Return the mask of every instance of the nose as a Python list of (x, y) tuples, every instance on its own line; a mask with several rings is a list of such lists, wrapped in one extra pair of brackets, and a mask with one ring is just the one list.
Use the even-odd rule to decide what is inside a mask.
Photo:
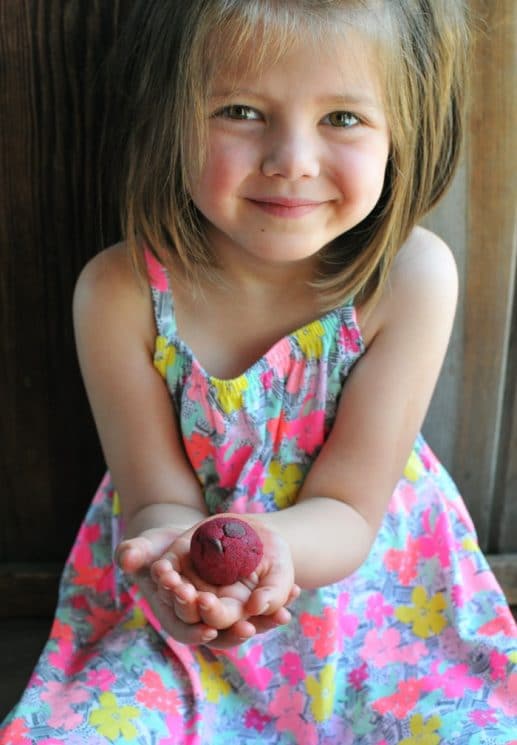
[(302, 178), (314, 178), (318, 176), (320, 171), (319, 153), (315, 134), (304, 132), (294, 126), (281, 129), (276, 129), (271, 132), (268, 140), (265, 154), (262, 163), (262, 173), (266, 176), (284, 178), (290, 180), (296, 180)]

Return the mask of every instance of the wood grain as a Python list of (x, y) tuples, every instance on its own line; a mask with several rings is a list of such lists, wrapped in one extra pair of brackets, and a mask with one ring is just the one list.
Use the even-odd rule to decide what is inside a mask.
[[(506, 397), (510, 331), (515, 285), (515, 206), (517, 202), (517, 150), (515, 136), (517, 129), (517, 69), (515, 63), (517, 31), (517, 6), (513, 0), (471, 0), (474, 14), (485, 21), (486, 27), (477, 36), (472, 78), (472, 98), (468, 150), (468, 249), (464, 321), (463, 378), (459, 404), (460, 418), (457, 434), (454, 470), (462, 491), (466, 494), (483, 548), (496, 550), (497, 546), (488, 546), (492, 520), (501, 518), (495, 491), (500, 468), (504, 467), (501, 458), (501, 434), (506, 430), (505, 419), (510, 414), (502, 408)], [(512, 548), (517, 548), (516, 535)]]
[(104, 466), (76, 362), (71, 319), (73, 285), (82, 266), (102, 245), (119, 237), (114, 216), (104, 213), (104, 224), (98, 216), (103, 197), (99, 189), (99, 154), (106, 95), (103, 63), (114, 37), (122, 7), (120, 2), (43, 0), (3, 0), (0, 6), (0, 278), (1, 367), (0, 372), (1, 439), (0, 560), (61, 560), (67, 551)]

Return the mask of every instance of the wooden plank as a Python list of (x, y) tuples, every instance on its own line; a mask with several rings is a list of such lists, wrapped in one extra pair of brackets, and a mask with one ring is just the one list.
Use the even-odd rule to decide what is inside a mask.
[[(27, 683), (48, 636), (50, 628), (50, 619), (30, 619), (22, 619), (0, 620), (0, 723), (18, 701)], [(20, 736), (20, 743), (24, 739)]]
[(500, 460), (500, 474), (493, 517), (494, 544), (503, 552), (517, 551), (517, 301), (514, 300), (514, 315), (510, 345), (510, 353), (508, 366), (507, 387), (505, 402), (505, 418), (502, 438)]
[(0, 5), (0, 311), (0, 408), (2, 412), (0, 439), (0, 560), (63, 560), (103, 470), (102, 456), (76, 362), (71, 315), (72, 290), (81, 267), (103, 244), (119, 238), (115, 216), (104, 210), (104, 224), (99, 219), (99, 205), (107, 200), (99, 190), (101, 132), (107, 102), (104, 63), (127, 0), (80, 2), (65, 0), (1, 0)]
[[(463, 359), (463, 328), (465, 293), (464, 281), (468, 251), (467, 240), (467, 166), (464, 159), (449, 190), (443, 199), (425, 220), (425, 226), (439, 235), (449, 246), (453, 253), (458, 267), (459, 283), (459, 299), (451, 339), (444, 363), (423, 428), (423, 432), (431, 447), (454, 478), (454, 455), (458, 424), (461, 414), (459, 407)], [(468, 494), (464, 498), (468, 506)]]
[(62, 565), (57, 563), (45, 564), (14, 563), (0, 565), (0, 595), (2, 599), (0, 606), (0, 619), (15, 618), (51, 618), (54, 613), (57, 601), (58, 586)]
[(513, 606), (517, 606), (517, 553), (509, 554), (488, 555), (487, 557), (489, 564), (506, 596), (509, 604)]
[(477, 35), (475, 58), (472, 68), (472, 100), (470, 116), (468, 151), (469, 187), (468, 233), (469, 237), (464, 318), (464, 365), (454, 470), (462, 492), (468, 496), (468, 502), (483, 548), (487, 548), (497, 473), (506, 379), (511, 313), (514, 288), (516, 249), (514, 238), (517, 195), (517, 149), (515, 141), (517, 126), (517, 70), (515, 63), (517, 32), (517, 5), (514, 0), (470, 0), (475, 16), (486, 21), (486, 29)]

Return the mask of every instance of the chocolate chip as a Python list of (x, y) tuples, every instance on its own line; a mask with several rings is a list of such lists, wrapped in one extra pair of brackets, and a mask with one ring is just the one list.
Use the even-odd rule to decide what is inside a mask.
[(215, 547), (218, 552), (218, 553), (222, 554), (224, 553), (224, 549), (222, 543), (219, 539), (215, 537), (209, 536), (206, 540), (214, 547)]
[(229, 521), (224, 524), (223, 529), (224, 534), (228, 537), (242, 537), (246, 532), (245, 527), (241, 523), (237, 522)]

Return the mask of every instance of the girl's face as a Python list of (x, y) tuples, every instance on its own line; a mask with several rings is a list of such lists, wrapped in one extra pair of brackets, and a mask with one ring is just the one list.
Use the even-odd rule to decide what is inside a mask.
[(256, 76), (247, 73), (216, 76), (208, 103), (209, 121), (207, 160), (192, 189), (192, 199), (208, 222), (208, 237), (217, 259), (234, 268), (241, 262), (257, 267), (262, 263), (285, 264), (310, 259), (324, 246), (362, 221), (374, 207), (381, 195), (390, 144), (390, 137), (382, 99), (380, 79), (369, 44), (351, 29), (345, 38), (320, 48), (313, 44), (299, 44)]

